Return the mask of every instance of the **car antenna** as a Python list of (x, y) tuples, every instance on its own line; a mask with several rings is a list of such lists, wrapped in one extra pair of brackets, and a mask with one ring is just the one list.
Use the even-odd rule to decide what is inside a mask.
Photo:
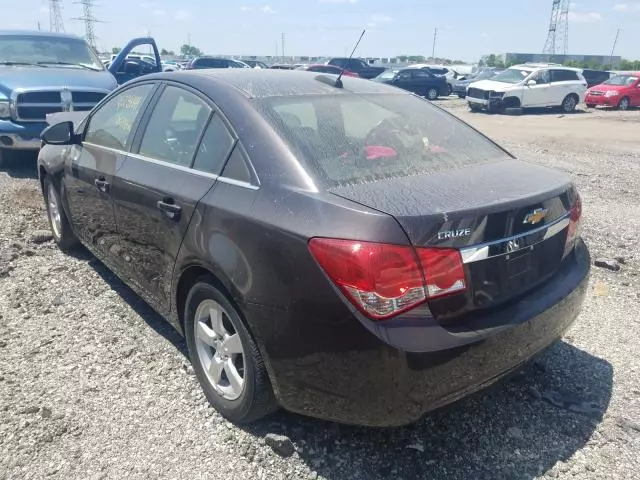
[[(366, 29), (364, 29), (361, 34), (350, 55), (347, 62), (347, 65), (349, 65), (349, 62), (352, 58), (357, 48), (363, 37), (366, 32)], [(342, 68), (337, 78), (334, 86), (337, 88), (343, 88), (343, 84), (341, 80), (341, 78), (344, 72), (345, 68)]]

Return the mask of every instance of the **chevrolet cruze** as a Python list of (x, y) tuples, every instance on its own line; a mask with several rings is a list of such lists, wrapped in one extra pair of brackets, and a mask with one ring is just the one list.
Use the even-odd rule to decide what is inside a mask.
[(278, 408), (346, 423), (382, 426), (402, 425), (506, 376), (561, 337), (578, 315), (585, 293), (590, 264), (588, 250), (580, 238), (581, 200), (570, 178), (563, 173), (520, 161), (463, 122), (416, 95), (382, 84), (354, 78), (294, 71), (232, 69), (160, 73), (139, 78), (114, 91), (90, 112), (51, 120), (38, 160), (39, 176), (54, 239), (63, 251), (82, 244), (185, 336), (190, 358), (208, 401), (225, 417), (240, 424), (258, 419)]

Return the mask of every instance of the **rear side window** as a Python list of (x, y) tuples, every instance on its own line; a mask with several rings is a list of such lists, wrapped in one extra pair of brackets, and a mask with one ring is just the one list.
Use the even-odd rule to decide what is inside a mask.
[(236, 145), (224, 169), (222, 176), (231, 179), (247, 183), (252, 183), (252, 176), (247, 163), (238, 144)]
[[(341, 94), (298, 97), (273, 97), (254, 100), (258, 109), (287, 143), (312, 176), (316, 177), (327, 188), (349, 184), (356, 184), (383, 179), (444, 171), (481, 163), (511, 158), (503, 150), (456, 118), (412, 95), (400, 94), (374, 94), (370, 95)], [(294, 112), (305, 117), (293, 122), (290, 117)]]
[(551, 80), (552, 82), (575, 81), (579, 80), (577, 72), (570, 70), (551, 70)]
[(430, 79), (434, 78), (434, 75), (428, 71), (420, 69), (421, 70), (415, 70), (413, 73), (413, 77), (416, 79)]
[(193, 167), (194, 169), (214, 174), (219, 174), (234, 142), (234, 139), (223, 122), (218, 115), (214, 115), (208, 125), (203, 137), (197, 153)]

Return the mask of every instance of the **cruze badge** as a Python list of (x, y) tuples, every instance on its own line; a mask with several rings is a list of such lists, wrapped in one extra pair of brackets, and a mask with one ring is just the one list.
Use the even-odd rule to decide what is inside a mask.
[(471, 235), (471, 231), (470, 227), (465, 229), (459, 229), (443, 231), (438, 232), (437, 236), (438, 240), (451, 239), (465, 237)]
[(538, 223), (544, 219), (548, 213), (548, 209), (539, 208), (527, 214), (523, 220), (523, 224), (529, 224), (534, 225)]

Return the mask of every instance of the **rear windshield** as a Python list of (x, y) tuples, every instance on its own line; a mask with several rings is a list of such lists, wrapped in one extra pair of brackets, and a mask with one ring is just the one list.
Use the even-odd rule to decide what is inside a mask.
[(465, 166), (509, 158), (506, 152), (453, 116), (432, 105), (427, 101), (408, 94), (374, 94), (361, 96), (354, 94), (337, 94), (263, 98), (255, 100), (257, 107), (296, 154), (324, 184), (325, 188), (449, 170)]
[(605, 84), (619, 86), (629, 86), (634, 84), (638, 79), (638, 77), (625, 75), (617, 75), (612, 77), (608, 80), (602, 83)]

